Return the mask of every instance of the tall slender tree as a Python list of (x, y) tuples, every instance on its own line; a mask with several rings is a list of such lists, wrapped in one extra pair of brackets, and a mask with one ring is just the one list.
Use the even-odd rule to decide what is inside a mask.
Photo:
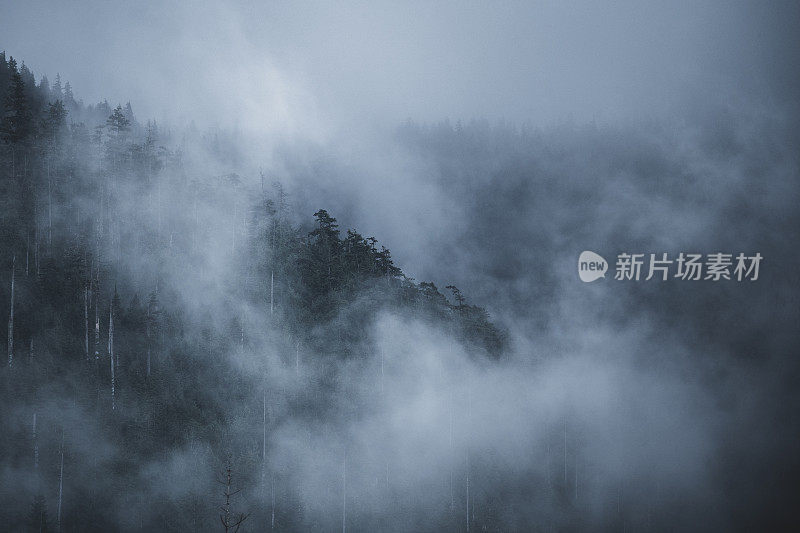
[(33, 449), (34, 463), (34, 470), (38, 470), (39, 452), (37, 436), (37, 414), (35, 411), (33, 415), (32, 430)]
[(63, 481), (64, 469), (64, 432), (62, 428), (60, 451), (60, 461), (59, 480), (58, 493), (57, 516), (57, 529), (60, 533), (62, 524), (61, 518), (62, 516)]
[(12, 258), (12, 273), (11, 284), (10, 307), (10, 313), (8, 323), (8, 366), (11, 367), (13, 363), (14, 353), (14, 315), (15, 293), (15, 255)]
[(115, 392), (115, 374), (114, 351), (114, 321), (113, 304), (111, 304), (109, 312), (108, 341), (108, 350), (110, 362), (111, 375), (111, 409), (115, 410), (116, 405)]
[(243, 522), (249, 517), (249, 513), (244, 513), (234, 514), (231, 507), (231, 501), (232, 497), (241, 492), (241, 489), (233, 489), (233, 477), (231, 465), (228, 464), (221, 480), (217, 481), (224, 486), (223, 497), (224, 495), (224, 503), (220, 508), (221, 513), (220, 520), (226, 533), (234, 533), (238, 532)]
[(9, 59), (9, 67), (11, 71), (11, 78), (5, 102), (5, 112), (0, 130), (0, 134), (5, 141), (15, 145), (25, 142), (33, 132), (32, 114), (26, 93), (25, 83), (13, 57)]

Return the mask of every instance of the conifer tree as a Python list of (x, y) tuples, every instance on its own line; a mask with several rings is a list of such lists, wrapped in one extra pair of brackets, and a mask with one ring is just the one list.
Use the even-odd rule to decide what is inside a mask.
[(2, 139), (12, 144), (22, 143), (28, 139), (32, 132), (32, 115), (26, 92), (25, 82), (17, 67), (13, 56), (9, 61), (9, 67), (11, 71), (11, 79), (6, 98), (5, 109), (2, 126)]

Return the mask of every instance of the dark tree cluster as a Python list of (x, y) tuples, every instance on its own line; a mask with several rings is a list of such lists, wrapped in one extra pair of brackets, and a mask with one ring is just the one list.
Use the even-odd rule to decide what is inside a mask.
[[(268, 430), (266, 410), (233, 408), (247, 403), (262, 387), (264, 397), (276, 394), (277, 386), (230, 363), (230, 354), (261, 350), (279, 352), (286, 365), (299, 364), (299, 352), (318, 361), (368, 358), (372, 350), (368, 333), (377, 312), (387, 310), (441, 323), (460, 337), (476, 357), (500, 357), (506, 338), (481, 307), (469, 305), (459, 290), (451, 285), (452, 303), (431, 283), (415, 283), (393, 263), (390, 251), (351, 229), (342, 235), (335, 219), (324, 208), (316, 212), (313, 229), (295, 223), (282, 185), (276, 182), (271, 191), (246, 185), (236, 173), (197, 177), (179, 149), (167, 148), (172, 138), (154, 123), (138, 124), (130, 106), (84, 106), (58, 76), (52, 86), (44, 76), (37, 85), (29, 69), (0, 53), (0, 97), (3, 103), (0, 155), (0, 295), (9, 332), (0, 401), (4, 405), (0, 449), (5, 467), (27, 475), (25, 483), (0, 488), (0, 522), (15, 530), (114, 531), (120, 505), (138, 510), (127, 529), (178, 531), (213, 529), (221, 503), (225, 530), (236, 530), (247, 515), (232, 516), (228, 483), (225, 502), (213, 502), (215, 471), (232, 457), (246, 487), (267, 483), (258, 473), (266, 440), (260, 433), (236, 435), (237, 424)], [(199, 442), (209, 448), (215, 467), (197, 475), (211, 488), (183, 502), (155, 498), (156, 490), (144, 486), (137, 467)], [(334, 377), (290, 398), (288, 410), (300, 416), (325, 419), (326, 391), (336, 386)], [(219, 297), (204, 299), (210, 254), (229, 255)], [(288, 527), (303, 526), (296, 504), (283, 502), (278, 520)], [(179, 283), (196, 283), (198, 306), (188, 309)], [(244, 301), (269, 321), (255, 328), (242, 311)], [(209, 212), (226, 214), (214, 225), (203, 220)], [(123, 450), (105, 457), (105, 449)]]

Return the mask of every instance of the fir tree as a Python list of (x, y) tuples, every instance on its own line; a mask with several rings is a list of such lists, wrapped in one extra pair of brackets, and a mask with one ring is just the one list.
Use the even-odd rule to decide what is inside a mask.
[(15, 144), (23, 142), (32, 134), (32, 115), (26, 93), (26, 88), (22, 76), (17, 68), (15, 61), (12, 57), (9, 61), (9, 67), (12, 73), (5, 104), (5, 113), (3, 118), (2, 131), (3, 139), (7, 142)]

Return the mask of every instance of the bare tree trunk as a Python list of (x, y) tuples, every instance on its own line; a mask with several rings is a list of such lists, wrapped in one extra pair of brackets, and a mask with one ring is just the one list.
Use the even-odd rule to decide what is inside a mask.
[(551, 471), (552, 463), (552, 448), (550, 443), (548, 441), (546, 455), (547, 459), (545, 463), (546, 469), (545, 468), (546, 474), (546, 479), (547, 485), (551, 490), (552, 488), (551, 484), (553, 480)]
[(197, 232), (199, 227), (197, 207), (197, 192), (195, 189), (193, 199), (193, 206), (194, 224), (192, 228), (192, 252), (195, 252), (197, 245)]
[(231, 248), (234, 255), (236, 251), (236, 236), (237, 216), (238, 218), (237, 211), (237, 202), (235, 196), (234, 198), (233, 214), (232, 237), (231, 244), (232, 248)]
[[(380, 389), (381, 396), (381, 400), (384, 405), (386, 400), (385, 395), (385, 351), (383, 346), (380, 346), (381, 366)], [(385, 464), (385, 484), (388, 492), (389, 486), (389, 461), (388, 455)], [(451, 473), (451, 498), (452, 496), (452, 471)]]
[(274, 471), (271, 476), (271, 520), (270, 525), (271, 523), (271, 529), (274, 529), (275, 515), (275, 498), (274, 475)]
[(267, 400), (266, 387), (264, 391), (263, 404), (263, 436), (262, 457), (262, 461), (265, 469), (266, 467), (266, 461), (267, 421)]
[(346, 466), (346, 450), (343, 459), (343, 479), (342, 502), (342, 533), (346, 533), (346, 517), (347, 489)]
[(34, 469), (38, 469), (38, 465), (39, 453), (37, 437), (37, 414), (35, 411), (33, 415), (32, 432), (33, 441), (34, 463)]
[(453, 432), (453, 394), (451, 386), (449, 402), (449, 437), (450, 459), (449, 464), (450, 498), (450, 502), (451, 511), (455, 509), (453, 478), (454, 447)]
[(64, 433), (62, 428), (62, 435), (60, 451), (60, 463), (59, 486), (58, 496), (57, 513), (57, 531), (61, 531), (61, 516), (62, 506), (63, 484), (64, 451)]
[(145, 322), (146, 329), (146, 337), (147, 351), (146, 370), (146, 374), (149, 379), (151, 372), (151, 356), (150, 321), (150, 305), (149, 301), (147, 306), (146, 323)]
[(115, 410), (115, 370), (113, 344), (114, 333), (113, 314), (113, 299), (110, 308), (109, 316), (108, 345), (108, 350), (110, 359), (111, 375), (111, 403), (112, 411)]
[(35, 249), (35, 257), (36, 273), (38, 277), (40, 274), (40, 263), (39, 244), (39, 240), (38, 221), (36, 228)]
[[(149, 379), (151, 372), (151, 348), (150, 343), (149, 322), (146, 326), (147, 350), (146, 374)], [(149, 321), (149, 311), (148, 313), (148, 323)]]
[(157, 194), (157, 204), (156, 208), (157, 212), (157, 223), (158, 235), (159, 241), (161, 236), (162, 219), (161, 208), (161, 193), (160, 180), (157, 180), (156, 188)]
[[(267, 467), (267, 395), (266, 384), (263, 393), (263, 412), (262, 425), (263, 429), (262, 446), (262, 471), (261, 475), (262, 485), (265, 481)], [(274, 497), (274, 474), (271, 474), (270, 485), (271, 483), (271, 499), (272, 503), (271, 508), (271, 516), (270, 525), (271, 529), (274, 529), (275, 502)]]
[(50, 165), (50, 157), (48, 156), (47, 168), (48, 190), (48, 249), (51, 254), (52, 252), (52, 189), (52, 185)]
[(15, 288), (15, 256), (12, 257), (12, 270), (11, 291), (10, 314), (8, 324), (8, 366), (11, 367), (13, 363), (14, 349), (13, 341), (14, 333), (14, 310)]
[(223, 517), (221, 519), (226, 533), (230, 530), (230, 498), (231, 494), (230, 490), (231, 484), (231, 478), (230, 467), (227, 470), (227, 475), (226, 488), (224, 493), (225, 499), (225, 503), (222, 509), (223, 513)]
[(100, 389), (100, 368), (99, 357), (100, 327), (98, 305), (99, 298), (95, 295), (95, 336), (94, 345), (95, 353), (94, 353), (96, 377), (96, 405), (99, 410), (101, 404), (100, 400), (101, 396)]
[(95, 361), (98, 362), (99, 360), (99, 353), (100, 331), (100, 326), (98, 310), (98, 298), (95, 298), (95, 357)]
[(230, 465), (225, 469), (225, 476), (222, 481), (217, 481), (226, 487), (224, 491), (225, 503), (220, 508), (223, 514), (220, 515), (220, 519), (226, 533), (232, 531), (237, 533), (242, 523), (248, 518), (249, 514), (241, 513), (233, 518), (231, 511), (231, 497), (242, 490), (232, 490), (232, 471)]
[(470, 519), (469, 515), (470, 507), (470, 467), (469, 450), (467, 450), (466, 457), (466, 531), (469, 532), (470, 530)]
[(566, 489), (567, 483), (567, 422), (565, 416), (564, 425), (564, 485)]
[(469, 378), (467, 380), (467, 436), (466, 459), (466, 531), (470, 532), (470, 469), (471, 471), (470, 458), (471, 425), (472, 404), (471, 397), (471, 384)]
[(84, 338), (85, 350), (85, 354), (87, 362), (91, 361), (90, 360), (89, 351), (89, 337), (88, 314), (89, 288), (85, 286), (84, 295), (84, 318), (85, 334)]

